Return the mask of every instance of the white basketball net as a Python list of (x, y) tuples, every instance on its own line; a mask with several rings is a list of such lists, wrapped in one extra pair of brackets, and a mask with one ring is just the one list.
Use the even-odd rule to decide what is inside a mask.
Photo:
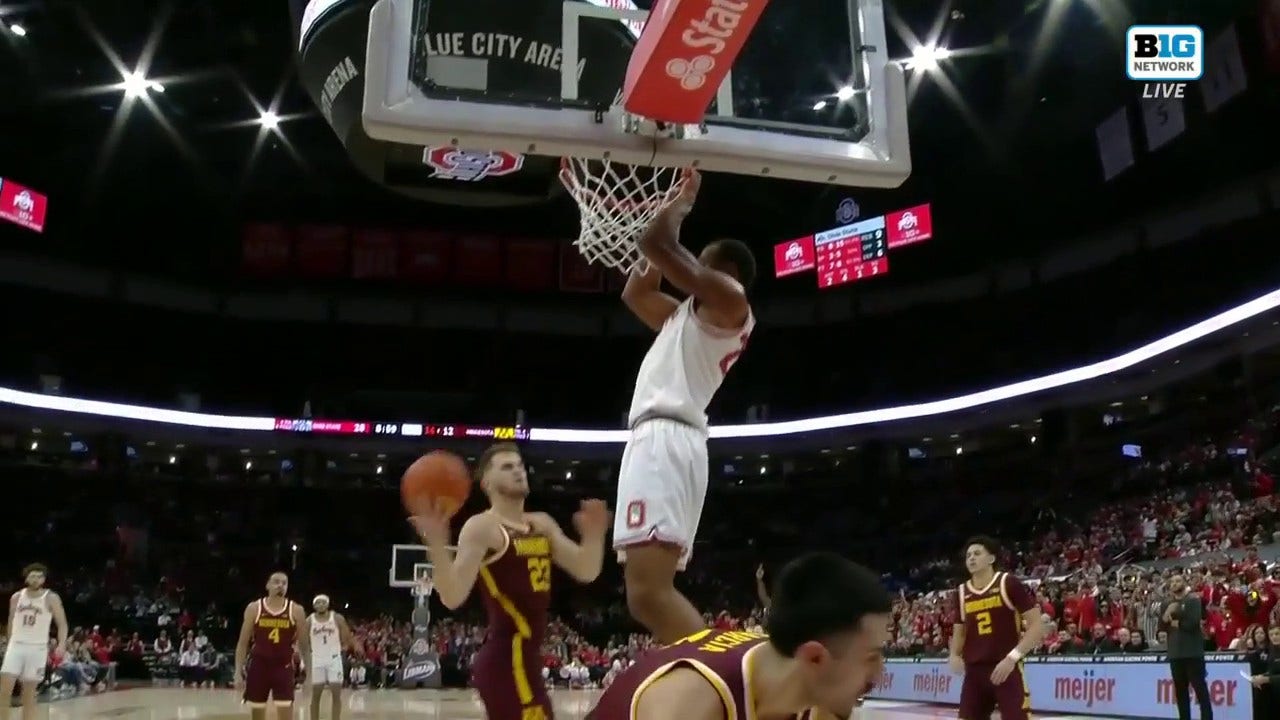
[(662, 209), (674, 200), (683, 184), (684, 174), (683, 169), (636, 166), (604, 160), (567, 157), (562, 160), (560, 179), (580, 208), (580, 234), (574, 245), (588, 262), (600, 264), (627, 273), (644, 269), (645, 263), (636, 243), (639, 236)]

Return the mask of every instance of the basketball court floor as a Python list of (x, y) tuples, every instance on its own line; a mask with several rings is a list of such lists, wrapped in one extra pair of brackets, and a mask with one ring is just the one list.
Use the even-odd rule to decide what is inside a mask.
[[(138, 688), (85, 696), (41, 705), (37, 717), (41, 720), (240, 720), (247, 720), (249, 713), (231, 690), (216, 690), (165, 688)], [(344, 718), (352, 720), (478, 720), (486, 717), (472, 692), (457, 690), (365, 690), (346, 693)], [(865, 705), (860, 715), (861, 720), (923, 720), (927, 718), (955, 718), (955, 710), (901, 702), (871, 701)], [(598, 691), (555, 690), (553, 694), (557, 720), (582, 720), (598, 695)], [(300, 705), (295, 715), (298, 720), (310, 720), (305, 705)], [(321, 717), (329, 719), (328, 701), (326, 697)], [(1070, 720), (1069, 716), (1055, 716), (1062, 720)], [(1089, 720), (1109, 720), (1094, 717)]]

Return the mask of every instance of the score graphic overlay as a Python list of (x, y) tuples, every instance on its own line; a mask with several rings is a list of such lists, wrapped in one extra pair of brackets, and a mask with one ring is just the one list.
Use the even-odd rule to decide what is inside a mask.
[(473, 438), (503, 440), (529, 440), (529, 428), (517, 426), (490, 426), (404, 422), (375, 422), (319, 419), (275, 418), (275, 431), (309, 434), (342, 435), (367, 435), (439, 438)]
[(783, 277), (812, 269), (816, 271), (819, 289), (886, 275), (889, 271), (888, 251), (929, 240), (933, 235), (931, 208), (929, 204), (923, 204), (781, 243), (774, 247), (775, 277)]
[(4, 219), (36, 232), (43, 232), (47, 211), (47, 196), (5, 178), (0, 178), (0, 219)]

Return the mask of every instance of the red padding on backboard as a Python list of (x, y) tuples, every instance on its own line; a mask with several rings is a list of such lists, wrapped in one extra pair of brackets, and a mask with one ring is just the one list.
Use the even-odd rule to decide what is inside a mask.
[(656, 0), (630, 60), (624, 85), (623, 104), (627, 111), (652, 119), (685, 124), (699, 123), (770, 0)]

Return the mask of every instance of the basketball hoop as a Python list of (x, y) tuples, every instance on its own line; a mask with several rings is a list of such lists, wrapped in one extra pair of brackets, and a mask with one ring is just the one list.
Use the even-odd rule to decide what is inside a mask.
[(574, 245), (587, 261), (620, 270), (625, 274), (643, 270), (646, 264), (636, 242), (639, 235), (668, 204), (674, 200), (682, 186), (685, 175), (681, 168), (639, 166), (610, 161), (566, 156), (561, 163), (560, 180), (578, 205), (580, 212), (580, 234)]

